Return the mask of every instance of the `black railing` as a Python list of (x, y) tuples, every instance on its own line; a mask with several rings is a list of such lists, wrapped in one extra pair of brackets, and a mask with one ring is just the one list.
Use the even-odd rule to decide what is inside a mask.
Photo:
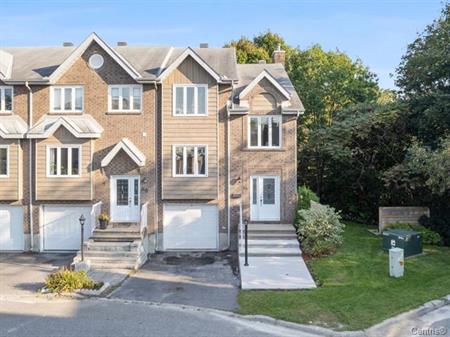
[(244, 220), (244, 231), (245, 249), (245, 259), (244, 266), (248, 266), (249, 265), (248, 262), (248, 220)]

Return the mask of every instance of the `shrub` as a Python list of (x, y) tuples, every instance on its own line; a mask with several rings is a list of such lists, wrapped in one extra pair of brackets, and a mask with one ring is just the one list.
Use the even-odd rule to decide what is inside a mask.
[(305, 209), (309, 209), (311, 205), (311, 201), (319, 202), (319, 198), (312, 190), (305, 186), (301, 186), (298, 190), (298, 201), (297, 208), (298, 210)]
[(399, 222), (387, 225), (384, 230), (391, 229), (403, 229), (412, 230), (418, 232), (420, 232), (422, 236), (422, 242), (425, 244), (434, 245), (438, 245), (442, 244), (442, 239), (439, 233), (437, 233), (428, 228), (427, 228), (422, 225), (413, 224), (405, 223), (397, 223)]
[(434, 215), (430, 218), (425, 216), (423, 216), (419, 219), (419, 223), (425, 227), (437, 233), (441, 236), (443, 245), (450, 246), (450, 216), (447, 214), (437, 214), (439, 215)]
[(299, 219), (297, 232), (303, 251), (307, 254), (315, 257), (324, 255), (328, 255), (334, 252), (338, 246), (342, 244), (343, 239), (342, 234), (345, 226), (341, 222), (341, 216), (334, 208), (324, 205), (320, 207), (303, 210), (298, 211)]
[(62, 268), (57, 271), (49, 275), (46, 279), (45, 284), (48, 290), (52, 292), (72, 292), (77, 289), (97, 289), (100, 285), (96, 283), (91, 279), (90, 279), (85, 271), (76, 271), (70, 270), (66, 268)]

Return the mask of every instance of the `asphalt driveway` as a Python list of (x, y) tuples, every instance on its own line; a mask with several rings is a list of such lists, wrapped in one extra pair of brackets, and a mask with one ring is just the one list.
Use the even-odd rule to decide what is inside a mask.
[(149, 261), (136, 273), (130, 276), (110, 297), (120, 299), (146, 301), (187, 305), (225, 310), (233, 311), (238, 308), (237, 299), (239, 280), (237, 273), (237, 264), (231, 253), (202, 253), (185, 255), (164, 253), (151, 256)]
[(0, 253), (0, 297), (19, 296), (25, 296), (34, 295), (43, 286), (45, 278), (48, 274), (62, 266), (69, 266), (75, 254), (46, 254), (24, 253)]

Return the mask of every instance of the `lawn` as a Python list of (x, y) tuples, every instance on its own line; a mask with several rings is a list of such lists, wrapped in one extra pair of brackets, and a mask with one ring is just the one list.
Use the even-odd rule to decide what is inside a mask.
[(408, 258), (405, 262), (405, 276), (399, 279), (389, 278), (388, 273), (388, 254), (382, 251), (380, 238), (368, 232), (366, 226), (347, 222), (344, 238), (344, 243), (333, 256), (311, 260), (308, 265), (319, 287), (312, 290), (290, 291), (241, 291), (239, 295), (240, 314), (261, 314), (284, 320), (301, 323), (314, 324), (341, 330), (356, 330), (369, 327), (387, 318), (416, 307), (428, 301), (439, 298), (450, 293), (450, 248), (444, 247), (428, 246), (424, 248), (424, 255)]

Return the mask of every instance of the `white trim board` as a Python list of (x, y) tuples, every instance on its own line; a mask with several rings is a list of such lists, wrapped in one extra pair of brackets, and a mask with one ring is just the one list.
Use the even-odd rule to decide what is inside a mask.
[(93, 42), (95, 42), (110, 56), (134, 79), (140, 79), (141, 76), (137, 70), (127, 61), (120, 55), (110, 47), (95, 33), (91, 33), (70, 55), (49, 77), (50, 83), (56, 83), (61, 77), (75, 62), (87, 49), (91, 44)]
[(221, 80), (221, 76), (204, 61), (192, 48), (188, 47), (184, 51), (181, 55), (176, 58), (174, 62), (173, 62), (165, 69), (161, 73), (158, 77), (158, 80), (161, 81), (163, 80), (175, 69), (189, 56), (190, 56), (203, 68), (218, 82)]
[(265, 78), (288, 100), (290, 100), (291, 96), (289, 92), (266, 70), (264, 70), (255, 78), (241, 91), (239, 95), (239, 99), (243, 99), (261, 80)]
[(117, 143), (109, 153), (105, 156), (101, 162), (101, 166), (104, 167), (108, 166), (110, 163), (120, 150), (124, 150), (131, 159), (140, 167), (145, 166), (146, 158), (144, 154), (127, 138), (123, 138), (122, 140)]

